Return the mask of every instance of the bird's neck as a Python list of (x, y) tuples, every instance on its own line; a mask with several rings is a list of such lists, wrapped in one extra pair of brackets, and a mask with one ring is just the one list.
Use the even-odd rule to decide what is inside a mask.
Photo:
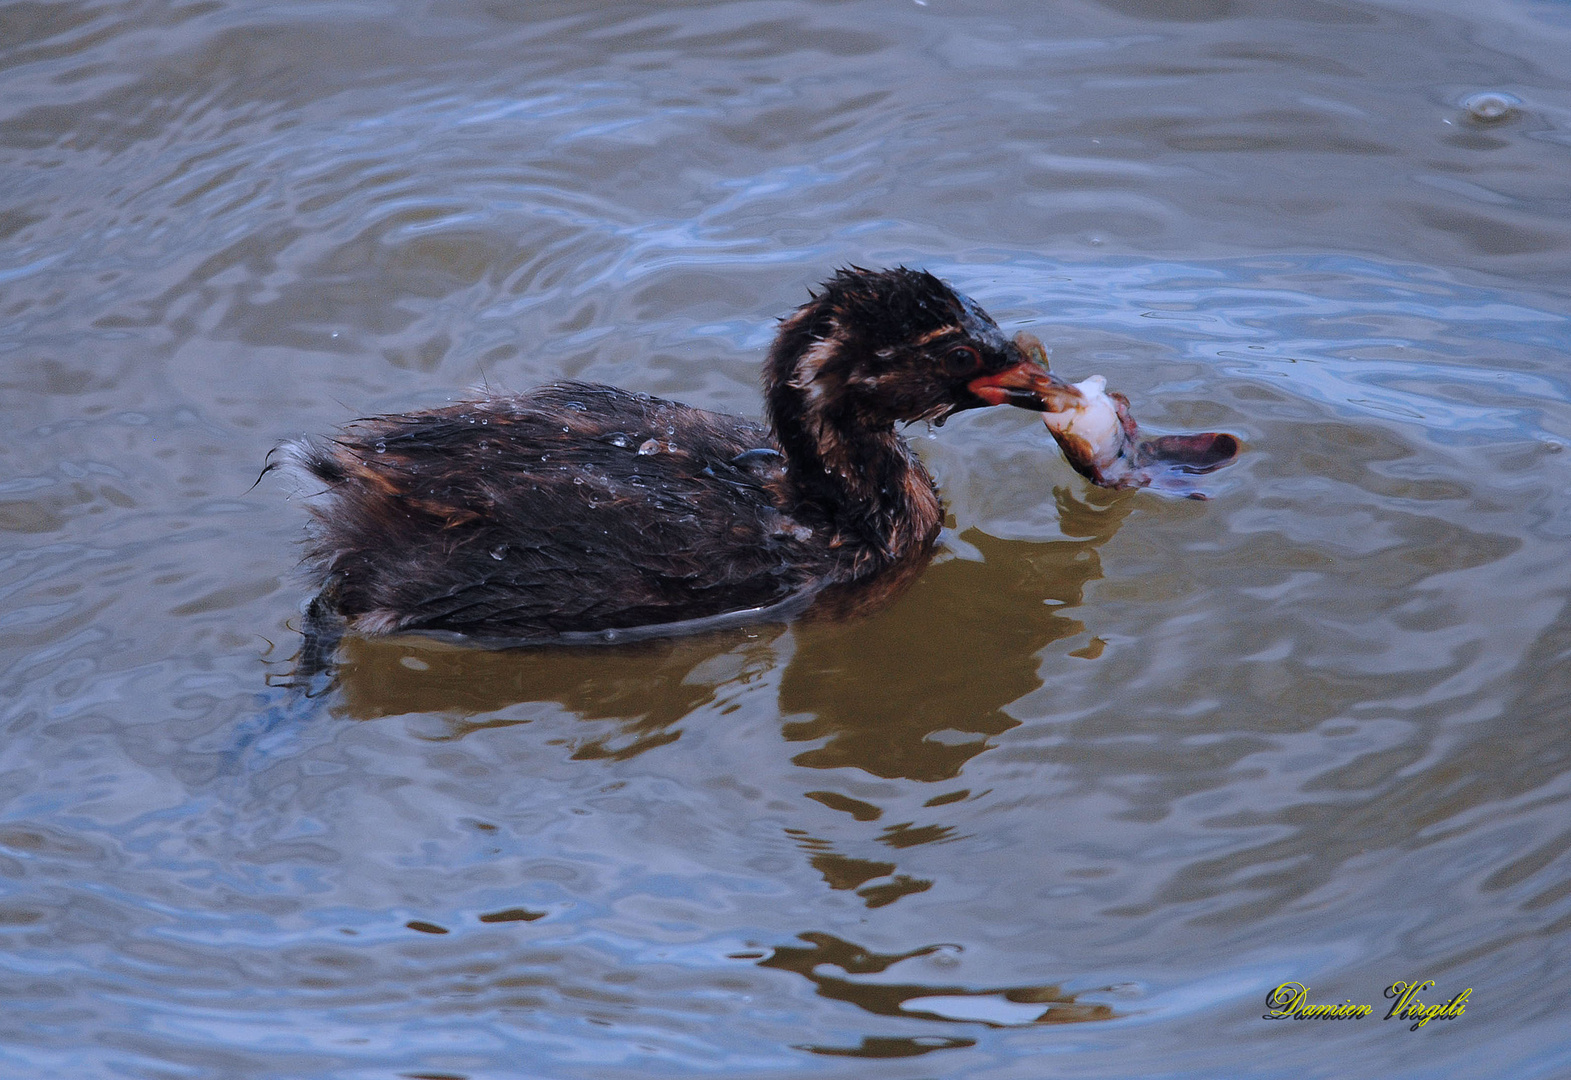
[(890, 422), (869, 421), (836, 374), (841, 365), (830, 362), (829, 351), (841, 353), (856, 346), (833, 331), (822, 338), (810, 335), (800, 312), (785, 322), (771, 354), (766, 379), (766, 405), (769, 423), (787, 461), (789, 482), (800, 499), (817, 505), (834, 521), (841, 542), (865, 547), (869, 560), (881, 565), (919, 554), (930, 547), (942, 522), (942, 509), (932, 478)]

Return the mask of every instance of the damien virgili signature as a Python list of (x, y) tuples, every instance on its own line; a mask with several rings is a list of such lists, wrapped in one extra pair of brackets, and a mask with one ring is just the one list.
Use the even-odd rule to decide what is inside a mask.
[[(1383, 991), (1384, 997), (1394, 1002), (1383, 1019), (1413, 1020), (1409, 1030), (1416, 1031), (1435, 1019), (1452, 1019), (1463, 1015), (1472, 988), (1463, 989), (1444, 1004), (1426, 1005), (1417, 995), (1435, 986), (1434, 979), (1421, 982), (1396, 981)], [(1354, 1005), (1350, 999), (1335, 1005), (1310, 1004), (1308, 1000), (1309, 987), (1297, 982), (1287, 982), (1277, 986), (1267, 995), (1265, 1019), (1362, 1019), (1374, 1012), (1369, 1005)]]

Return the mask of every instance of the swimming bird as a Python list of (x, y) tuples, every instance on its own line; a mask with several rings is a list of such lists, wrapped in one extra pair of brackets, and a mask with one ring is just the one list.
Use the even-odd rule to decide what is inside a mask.
[(562, 381), (514, 395), (490, 394), (437, 409), (356, 419), (331, 438), (286, 442), (269, 457), (268, 469), (286, 465), (324, 486), (309, 501), (312, 519), (305, 562), (320, 590), (316, 606), (329, 606), (358, 634), (418, 632), (457, 635), (492, 644), (579, 643), (635, 639), (820, 610), (848, 611), (886, 597), (918, 574), (932, 554), (944, 514), (934, 481), (896, 427), (1002, 403), (1039, 411), (1068, 408), (1078, 393), (1021, 350), (977, 304), (927, 272), (903, 268), (870, 270), (842, 269), (781, 323), (763, 369), (763, 424), (605, 385)]

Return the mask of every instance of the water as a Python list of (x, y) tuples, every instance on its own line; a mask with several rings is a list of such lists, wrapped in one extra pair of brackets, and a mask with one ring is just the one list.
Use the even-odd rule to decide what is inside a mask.
[[(673, 5), (208, 3), (0, 3), (0, 583), (0, 994), (0, 1072), (24, 1078), (763, 1077), (1552, 1077), (1571, 1073), (1567, 973), (1571, 495), (1570, 289), (1571, 15), (1560, 4), (1141, 2), (1045, 6), (883, 2)], [(583, 377), (756, 415), (758, 365), (774, 322), (836, 265), (926, 265), (1050, 347), (1062, 375), (1104, 374), (1152, 430), (1227, 429), (1247, 445), (1202, 503), (1093, 489), (1068, 470), (1038, 422), (1022, 412), (967, 413), (919, 445), (953, 514), (942, 557), (895, 607), (866, 619), (577, 651), (485, 654), (417, 640), (350, 641), (340, 687), (304, 703), (271, 686), (298, 644), (300, 509), (272, 479), (249, 489), (271, 445), (363, 414), (442, 403), (465, 390)], [(1464, 1015), (1414, 1031), (1382, 1020), (1393, 981), (1434, 979), (1426, 1004), (1472, 989)], [(1373, 1005), (1366, 1020), (1262, 1020), (1267, 993), (1292, 980), (1316, 1003)]]

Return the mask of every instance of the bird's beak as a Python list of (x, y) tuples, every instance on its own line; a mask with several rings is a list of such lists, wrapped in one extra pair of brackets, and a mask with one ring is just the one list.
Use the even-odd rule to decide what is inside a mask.
[(1045, 351), (1038, 340), (1031, 335), (1023, 332), (1016, 337), (1014, 345), (1021, 361), (1000, 371), (972, 380), (967, 387), (971, 394), (987, 405), (1008, 404), (1035, 411), (1060, 412), (1083, 399), (1078, 390), (1049, 372), (1045, 359)]

